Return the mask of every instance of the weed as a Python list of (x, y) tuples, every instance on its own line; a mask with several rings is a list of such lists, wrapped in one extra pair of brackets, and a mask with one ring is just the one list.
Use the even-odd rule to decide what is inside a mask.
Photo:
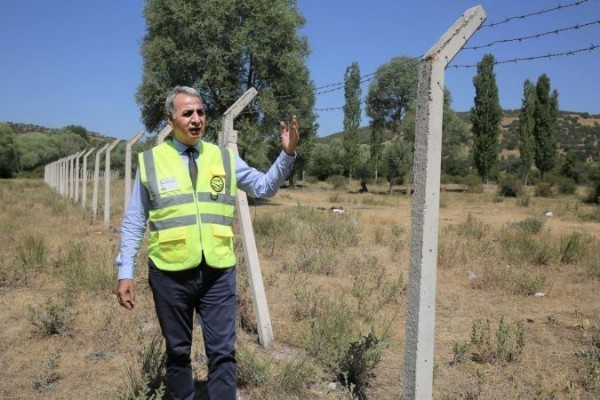
[(238, 343), (236, 354), (237, 366), (238, 385), (241, 387), (259, 387), (264, 385), (267, 383), (272, 367), (273, 362), (272, 358), (258, 352), (253, 352), (246, 346), (241, 343)]
[(476, 239), (481, 239), (490, 231), (490, 226), (482, 221), (475, 218), (472, 214), (468, 214), (467, 219), (464, 223), (451, 226), (450, 230), (455, 232), (459, 236), (465, 236), (469, 238)]
[[(126, 388), (124, 392), (116, 395), (117, 400), (140, 400), (144, 399), (155, 400), (163, 399), (165, 393), (166, 377), (166, 354), (163, 348), (164, 346), (162, 337), (158, 332), (154, 332), (148, 345), (142, 345), (141, 349), (138, 353), (134, 364), (128, 361), (127, 365)], [(144, 339), (144, 336), (141, 332), (138, 339), (141, 343)]]
[(55, 351), (50, 354), (49, 358), (45, 361), (43, 366), (44, 372), (39, 376), (34, 379), (33, 384), (33, 388), (38, 392), (47, 392), (54, 388), (62, 377), (56, 371), (58, 367), (60, 359), (60, 351)]
[(347, 185), (348, 181), (349, 180), (345, 177), (341, 175), (334, 175), (327, 178), (327, 183), (328, 183), (333, 186), (333, 189), (345, 189)]
[(547, 290), (547, 279), (546, 275), (542, 272), (536, 273), (532, 273), (526, 270), (525, 270), (520, 273), (512, 274), (512, 282), (513, 290), (514, 294), (517, 294), (529, 296), (533, 295), (538, 292), (542, 292)]
[(375, 241), (376, 244), (383, 244), (384, 240), (384, 233), (383, 229), (379, 226), (377, 227), (376, 227), (374, 231)]
[(400, 296), (406, 292), (406, 286), (404, 278), (404, 275), (400, 272), (395, 280), (390, 281), (384, 280), (380, 287), (379, 294), (380, 302), (383, 304), (398, 304)]
[(469, 352), (469, 344), (466, 342), (455, 342), (453, 346), (453, 358), (450, 364), (453, 365), (463, 362), (470, 359), (468, 352)]
[(43, 266), (46, 261), (47, 246), (43, 237), (32, 234), (27, 234), (22, 242), (17, 245), (17, 257), (24, 267), (34, 270), (38, 269)]
[(363, 205), (376, 206), (382, 206), (386, 205), (386, 201), (385, 198), (379, 197), (369, 196), (365, 196), (367, 197), (362, 198), (361, 202)]
[(365, 389), (369, 387), (371, 382), (375, 376), (374, 370), (380, 360), (380, 354), (378, 350), (378, 339), (371, 333), (358, 341), (351, 343), (348, 349), (340, 361), (339, 366), (338, 378), (347, 388), (351, 388), (352, 393), (359, 399), (366, 399)]
[(310, 290), (306, 285), (300, 285), (295, 288), (294, 295), (296, 301), (292, 307), (292, 315), (298, 320), (309, 319), (313, 319), (317, 317), (318, 311), (322, 306), (324, 302), (324, 297), (321, 288), (319, 287)]
[(584, 236), (578, 232), (574, 232), (565, 238), (561, 239), (560, 252), (560, 262), (564, 264), (572, 264), (576, 263), (585, 257), (586, 252), (587, 248)]
[(60, 304), (53, 298), (49, 298), (43, 306), (33, 305), (29, 307), (29, 320), (40, 334), (47, 337), (55, 335), (60, 335), (69, 329), (74, 318), (70, 311), (64, 304)]
[(524, 325), (520, 320), (513, 326), (505, 322), (504, 317), (501, 317), (495, 336), (496, 340), (494, 344), (492, 341), (490, 321), (475, 320), (473, 324), (472, 329), (470, 345), (472, 349), (472, 353), (471, 358), (475, 361), (480, 363), (505, 362), (514, 362), (519, 359), (525, 345)]
[(353, 311), (347, 303), (342, 302), (323, 302), (323, 305), (318, 309), (315, 317), (310, 320), (310, 326), (303, 333), (304, 345), (307, 352), (315, 357), (320, 363), (329, 368), (334, 369), (343, 355), (346, 351), (351, 339), (356, 337), (356, 327), (358, 324), (358, 317), (357, 313)]
[(522, 194), (516, 197), (516, 204), (521, 207), (529, 207), (531, 202), (531, 196), (528, 194)]
[(542, 229), (545, 223), (543, 219), (531, 217), (522, 221), (515, 223), (516, 226), (525, 232), (533, 234), (539, 233)]
[(335, 194), (330, 195), (328, 199), (329, 203), (336, 204), (342, 203), (343, 201), (342, 197), (337, 193), (333, 193)]
[(113, 289), (116, 278), (116, 268), (114, 267), (113, 252), (105, 249), (95, 248), (84, 242), (72, 242), (67, 249), (66, 253), (61, 256), (59, 255), (54, 263), (60, 271), (66, 283), (67, 287), (91, 292), (104, 293)]
[(286, 393), (301, 393), (304, 388), (306, 382), (311, 381), (315, 375), (315, 368), (307, 357), (303, 356), (298, 356), (284, 362), (278, 369), (279, 371), (274, 378), (275, 379), (274, 386)]
[(293, 241), (295, 233), (294, 226), (290, 219), (282, 215), (276, 216), (267, 215), (254, 218), (253, 228), (259, 243), (266, 249), (269, 256), (273, 256), (277, 247), (283, 242), (289, 241)]

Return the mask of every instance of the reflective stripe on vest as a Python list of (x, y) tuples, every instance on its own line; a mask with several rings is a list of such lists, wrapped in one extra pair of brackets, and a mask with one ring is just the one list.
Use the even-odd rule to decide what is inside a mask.
[(236, 262), (233, 247), (233, 215), (237, 188), (233, 173), (235, 166), (230, 150), (201, 142), (198, 170), (197, 192), (194, 192), (185, 162), (169, 140), (162, 144), (140, 154), (139, 160), (141, 178), (148, 195), (149, 205), (149, 227), (150, 231), (149, 256), (159, 269), (175, 271), (193, 268), (199, 265), (204, 255), (208, 265), (217, 268), (232, 267)]

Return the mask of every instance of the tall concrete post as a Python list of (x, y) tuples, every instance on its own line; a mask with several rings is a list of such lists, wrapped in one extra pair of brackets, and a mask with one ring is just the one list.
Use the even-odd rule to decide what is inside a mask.
[(141, 138), (144, 133), (143, 131), (139, 131), (126, 145), (125, 160), (125, 178), (124, 205), (124, 210), (126, 207), (130, 196), (131, 188), (131, 175), (132, 153), (132, 146)]
[(444, 83), (444, 71), (448, 64), (484, 21), (487, 16), (480, 5), (467, 10), (427, 53), (420, 59), (416, 120), (416, 131), (415, 154), (413, 169), (415, 190), (412, 205), (412, 218), (406, 328), (403, 389), (405, 399), (431, 399), (433, 395), (434, 341), (437, 255), (441, 156)]
[(84, 209), (86, 208), (87, 198), (87, 159), (91, 153), (96, 149), (93, 148), (89, 150), (83, 155), (83, 161), (81, 171), (82, 169), (82, 198), (81, 196), (82, 202), (82, 208)]
[(172, 128), (168, 125), (160, 131), (157, 135), (156, 140), (156, 144), (158, 144), (163, 143), (164, 139), (171, 133)]
[(104, 230), (109, 230), (110, 208), (110, 191), (111, 173), (110, 168), (111, 158), (110, 153), (120, 141), (120, 139), (116, 139), (106, 148), (105, 153), (105, 174), (104, 179), (105, 183), (104, 198)]
[(75, 184), (74, 193), (74, 200), (76, 204), (79, 200), (79, 193), (80, 171), (80, 159), (82, 155), (87, 151), (83, 150), (76, 154), (75, 161), (74, 180)]
[[(249, 280), (253, 296), (253, 302), (257, 323), (260, 344), (265, 348), (269, 348), (273, 345), (274, 337), (267, 302), (258, 255), (246, 193), (238, 189), (236, 199), (236, 206), (238, 218), (248, 270)], [(219, 145), (226, 146), (232, 149), (236, 154), (238, 153), (237, 140), (237, 132), (233, 128), (233, 121), (257, 94), (256, 88), (251, 88), (234, 103), (224, 114), (222, 118), (222, 130), (219, 134)]]
[(99, 180), (100, 158), (101, 155), (111, 143), (106, 143), (103, 147), (98, 150), (95, 157), (95, 162), (93, 182), (92, 206), (92, 212), (94, 220), (97, 216), (98, 204), (98, 196)]
[(67, 182), (68, 197), (71, 199), (75, 198), (74, 197), (74, 160), (77, 154), (73, 154), (69, 156), (68, 157)]

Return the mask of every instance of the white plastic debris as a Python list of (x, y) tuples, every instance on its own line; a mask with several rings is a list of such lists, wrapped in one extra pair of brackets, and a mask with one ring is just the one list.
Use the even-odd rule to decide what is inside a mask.
[(546, 212), (545, 212), (544, 216), (547, 217), (553, 217), (554, 215), (552, 211), (548, 211)]
[(544, 297), (546, 294), (543, 292), (538, 292), (533, 295), (536, 297)]

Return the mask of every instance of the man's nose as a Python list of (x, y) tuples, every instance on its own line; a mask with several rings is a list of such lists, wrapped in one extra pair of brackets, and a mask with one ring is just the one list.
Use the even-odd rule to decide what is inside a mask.
[(195, 110), (192, 114), (191, 119), (191, 121), (195, 123), (199, 123), (201, 118), (201, 117)]

